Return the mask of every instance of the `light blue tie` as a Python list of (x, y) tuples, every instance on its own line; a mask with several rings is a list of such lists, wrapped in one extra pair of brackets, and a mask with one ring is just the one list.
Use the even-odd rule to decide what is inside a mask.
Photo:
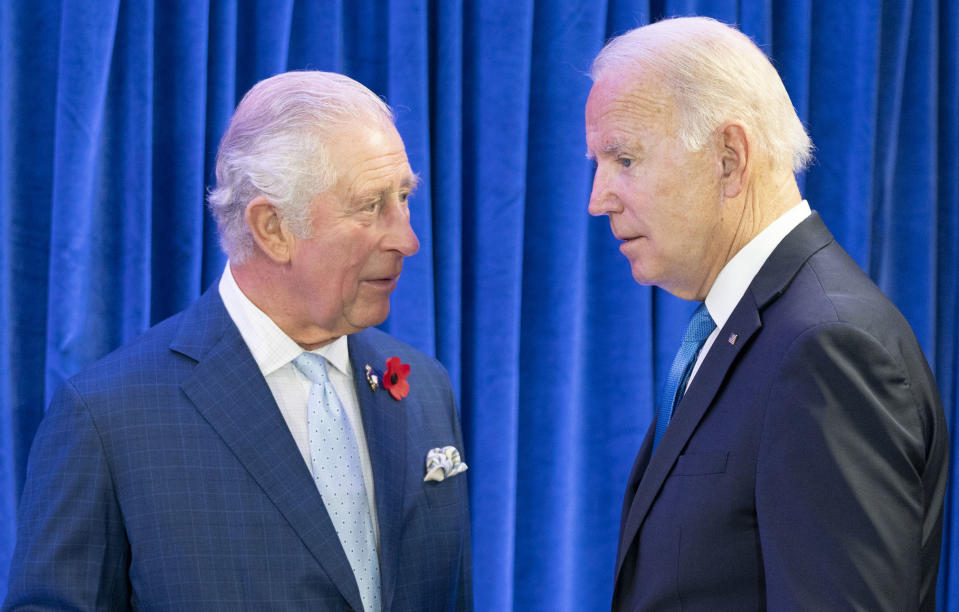
[(316, 484), (353, 571), (366, 612), (380, 612), (380, 577), (378, 556), (371, 514), (360, 463), (355, 435), (327, 373), (326, 361), (322, 356), (311, 353), (303, 353), (293, 361), (296, 368), (312, 381), (308, 404), (308, 430), (312, 471)]
[(670, 421), (674, 407), (682, 399), (688, 381), (697, 357), (705, 341), (716, 326), (703, 302), (694, 312), (687, 327), (682, 343), (674, 359), (665, 383), (664, 391), (656, 415), (656, 425), (653, 446), (653, 450), (662, 437)]

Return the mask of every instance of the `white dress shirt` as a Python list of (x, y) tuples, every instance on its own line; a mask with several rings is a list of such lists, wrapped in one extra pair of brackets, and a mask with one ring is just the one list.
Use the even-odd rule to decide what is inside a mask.
[[(221, 298), (231, 318), (237, 327), (267, 383), (298, 448), (312, 475), (307, 423), (308, 401), (312, 382), (296, 368), (292, 361), (305, 351), (278, 327), (272, 319), (251, 302), (238, 286), (228, 263), (218, 286)], [(323, 356), (331, 367), (327, 368), (329, 377), (355, 434), (363, 478), (378, 544), (378, 527), (372, 469), (365, 434), (354, 383), (346, 336), (341, 336), (333, 342), (310, 352)]]
[(722, 268), (705, 298), (705, 304), (716, 326), (702, 347), (689, 379), (691, 383), (705, 357), (723, 327), (753, 280), (774, 250), (789, 233), (812, 213), (806, 200), (803, 200), (770, 224), (748, 243)]

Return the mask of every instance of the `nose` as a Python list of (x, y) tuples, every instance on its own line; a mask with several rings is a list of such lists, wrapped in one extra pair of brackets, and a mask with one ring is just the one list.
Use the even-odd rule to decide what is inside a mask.
[(607, 179), (604, 172), (601, 168), (597, 168), (594, 177), (588, 207), (588, 214), (595, 216), (607, 214), (616, 211), (616, 199), (610, 192)]
[(419, 251), (419, 241), (411, 226), (409, 209), (404, 205), (392, 207), (392, 212), (390, 216), (388, 231), (383, 243), (383, 249), (398, 252), (405, 257), (411, 256)]

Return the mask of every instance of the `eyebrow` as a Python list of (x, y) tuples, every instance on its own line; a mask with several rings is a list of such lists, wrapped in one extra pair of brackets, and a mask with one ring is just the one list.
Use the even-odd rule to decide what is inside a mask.
[[(623, 143), (615, 141), (602, 147), (601, 152), (606, 156), (614, 156), (623, 150)], [(587, 150), (586, 154), (586, 158), (595, 162), (596, 157), (593, 153)]]
[[(404, 189), (409, 189), (409, 196), (413, 195), (422, 182), (420, 175), (416, 173), (412, 173), (400, 182), (399, 187), (396, 191), (400, 191)], [(390, 188), (386, 188), (375, 192), (370, 192), (367, 197), (371, 196), (384, 199), (389, 196), (390, 193), (394, 193), (394, 190)]]
[(418, 173), (413, 173), (407, 177), (401, 182), (400, 187), (409, 189), (411, 193), (416, 191), (423, 181)]

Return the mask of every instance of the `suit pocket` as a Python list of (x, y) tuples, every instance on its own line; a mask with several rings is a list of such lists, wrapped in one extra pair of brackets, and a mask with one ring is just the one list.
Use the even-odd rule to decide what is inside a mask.
[(430, 508), (438, 508), (452, 505), (458, 502), (460, 498), (459, 488), (456, 482), (463, 476), (457, 475), (439, 482), (431, 481), (424, 483), (424, 491)]
[(729, 454), (726, 450), (709, 452), (687, 453), (679, 456), (677, 464), (672, 474), (683, 476), (716, 474), (725, 472)]

